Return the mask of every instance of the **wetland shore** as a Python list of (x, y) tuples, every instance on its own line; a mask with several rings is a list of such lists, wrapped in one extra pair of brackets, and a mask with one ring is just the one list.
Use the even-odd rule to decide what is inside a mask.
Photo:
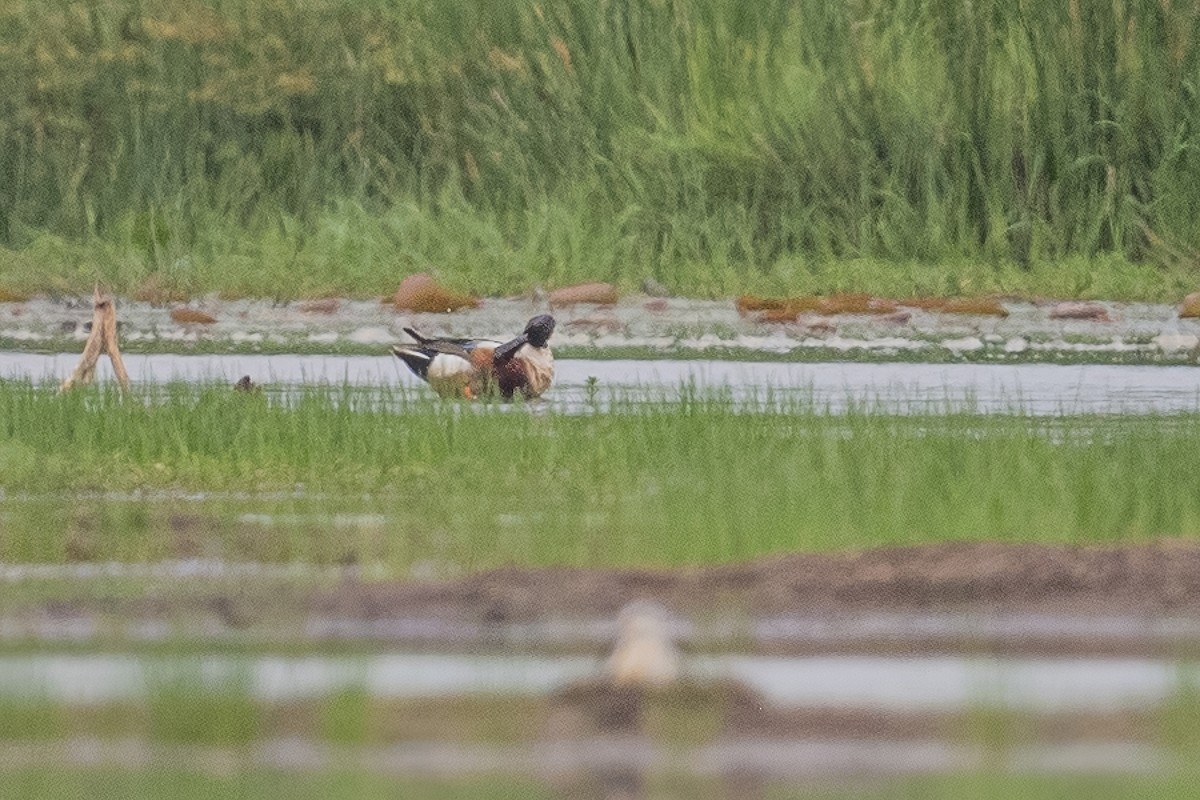
[[(450, 336), (511, 336), (532, 315), (552, 310), (560, 323), (552, 341), (556, 353), (568, 358), (720, 358), (730, 360), (807, 361), (863, 360), (924, 362), (1195, 363), (1200, 342), (1200, 320), (1181, 316), (1175, 304), (1114, 301), (1083, 304), (1048, 300), (1004, 299), (995, 302), (1004, 315), (959, 313), (899, 304), (892, 313), (799, 313), (786, 322), (769, 322), (762, 314), (740, 312), (734, 301), (629, 296), (612, 305), (579, 304), (555, 309), (540, 297), (484, 300), (478, 308), (440, 314), (399, 311), (386, 302), (331, 298), (319, 301), (223, 300), (213, 296), (186, 304), (157, 304), (117, 298), (122, 348), (131, 353), (198, 353), (379, 354), (404, 337), (403, 326)], [(91, 307), (90, 298), (66, 296), (0, 303), (0, 351), (77, 352), (86, 336)]]

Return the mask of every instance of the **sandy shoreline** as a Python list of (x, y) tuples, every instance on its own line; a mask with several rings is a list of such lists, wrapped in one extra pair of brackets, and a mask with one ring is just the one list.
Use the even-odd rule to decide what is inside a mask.
[[(896, 314), (802, 314), (792, 322), (767, 322), (758, 314), (739, 314), (733, 301), (627, 297), (611, 307), (582, 304), (553, 310), (560, 323), (552, 343), (565, 357), (740, 358), (759, 360), (837, 360), (850, 359), (928, 361), (983, 360), (1006, 361), (1089, 361), (1121, 363), (1195, 363), (1200, 345), (1200, 320), (1180, 318), (1175, 305), (1104, 302), (1100, 319), (1062, 319), (1053, 317), (1054, 303), (1004, 300), (1005, 317), (902, 307)], [(550, 310), (545, 301), (526, 299), (488, 299), (478, 308), (443, 314), (401, 312), (379, 301), (343, 300), (279, 303), (262, 300), (222, 300), (212, 297), (186, 306), (214, 319), (210, 324), (175, 320), (170, 307), (118, 299), (122, 346), (129, 352), (226, 352), (379, 353), (406, 337), (401, 328), (409, 324), (434, 334), (507, 337), (519, 331), (527, 317)], [(81, 348), (90, 314), (90, 298), (35, 298), (24, 302), (0, 304), (0, 349), (72, 352)]]

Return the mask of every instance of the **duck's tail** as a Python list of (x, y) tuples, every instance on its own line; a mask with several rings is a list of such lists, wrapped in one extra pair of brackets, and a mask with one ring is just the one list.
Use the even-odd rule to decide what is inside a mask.
[(402, 330), (415, 340), (419, 344), (426, 344), (433, 341), (431, 338), (424, 336), (411, 327), (404, 327)]
[(392, 351), (410, 370), (423, 379), (427, 379), (429, 367), (433, 360), (434, 354), (427, 351), (419, 344), (413, 345), (398, 344), (392, 346)]

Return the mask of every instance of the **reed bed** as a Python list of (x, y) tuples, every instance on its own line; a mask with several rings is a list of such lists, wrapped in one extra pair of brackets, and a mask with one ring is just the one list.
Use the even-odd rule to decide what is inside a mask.
[(686, 564), (739, 560), (769, 552), (969, 539), (1091, 542), (1200, 533), (1200, 499), (1188, 482), (1200, 434), (1195, 415), (1036, 418), (1017, 413), (924, 412), (892, 417), (863, 408), (833, 415), (802, 401), (766, 401), (755, 411), (722, 395), (682, 388), (675, 398), (644, 404), (611, 399), (606, 413), (570, 415), (538, 412), (535, 408), (443, 405), (395, 388), (365, 394), (342, 388), (311, 389), (289, 398), (237, 394), (224, 387), (175, 386), (164, 394), (125, 397), (97, 389), (61, 395), (28, 382), (0, 386), (0, 561), (137, 560), (197, 555), (282, 562), (373, 562), (404, 570), (419, 562), (459, 570), (502, 564)]
[(49, 8), (33, 0), (0, 0), (0, 282), (10, 290), (85, 289), (98, 277), (122, 291), (275, 295), (387, 293), (404, 272), (432, 267), (456, 286), (491, 295), (585, 279), (610, 279), (628, 287), (651, 275), (678, 292), (713, 295), (747, 291), (877, 291), (901, 273), (902, 295), (1057, 289), (1058, 293), (1168, 295), (1186, 284), (1200, 248), (1193, 210), (1200, 206), (1198, 7), (1193, 3), (1129, 0), (1112, 3), (893, 0), (846, 3), (713, 0), (693, 2), (462, 0), (353, 3), (348, 0), (89, 0)]

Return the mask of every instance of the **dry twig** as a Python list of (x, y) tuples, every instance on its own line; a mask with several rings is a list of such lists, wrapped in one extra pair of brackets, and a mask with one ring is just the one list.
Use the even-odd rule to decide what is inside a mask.
[(118, 344), (115, 302), (111, 295), (101, 291), (97, 284), (93, 298), (94, 310), (91, 330), (79, 362), (74, 371), (61, 385), (59, 391), (65, 391), (78, 384), (83, 385), (90, 384), (94, 377), (96, 365), (101, 353), (107, 353), (113, 366), (114, 373), (121, 389), (129, 390), (129, 379), (123, 363)]

